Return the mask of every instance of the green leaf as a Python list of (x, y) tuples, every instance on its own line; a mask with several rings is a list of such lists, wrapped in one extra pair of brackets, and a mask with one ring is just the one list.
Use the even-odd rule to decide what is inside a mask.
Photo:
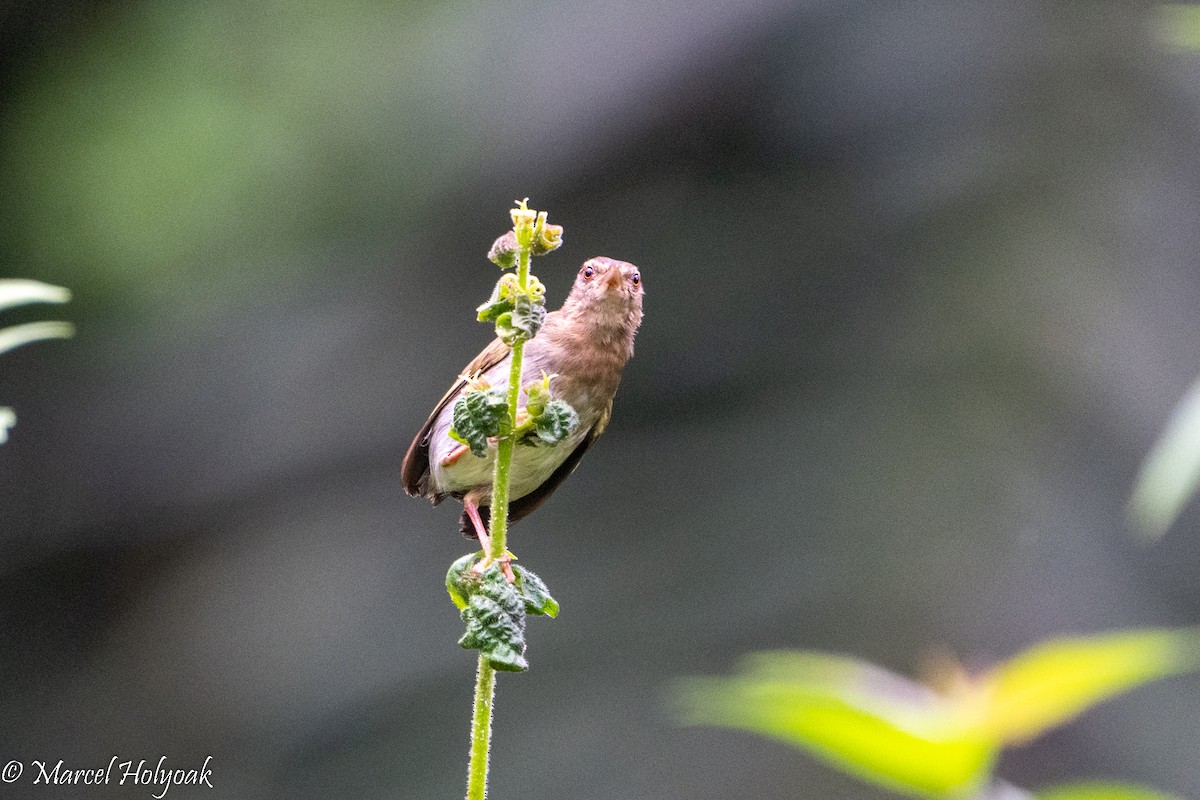
[(525, 604), (514, 586), (509, 584), (498, 564), (494, 563), (483, 572), (476, 591), (469, 596), (466, 607), (462, 609), (461, 615), (466, 625), (466, 631), (458, 644), (465, 649), (478, 649), (483, 657), (498, 671), (523, 671), (529, 667), (524, 655), (526, 645), (524, 637), (525, 625)]
[(579, 417), (575, 410), (563, 400), (553, 400), (546, 405), (542, 413), (535, 420), (535, 438), (530, 443), (548, 446), (552, 446), (568, 438), (577, 428), (579, 424)]
[(517, 276), (509, 273), (501, 277), (498, 281), (489, 300), (477, 308), (477, 317), (479, 321), (485, 322), (495, 321), (501, 314), (512, 311), (515, 298), (520, 291)]
[(1186, 51), (1200, 51), (1200, 7), (1189, 4), (1164, 4), (1158, 8), (1158, 38), (1165, 44), (1174, 49)]
[(518, 341), (527, 341), (535, 336), (544, 322), (546, 312), (544, 304), (536, 302), (527, 294), (519, 294), (513, 298), (512, 310), (499, 314), (496, 318), (496, 335), (507, 344), (511, 346)]
[(1110, 782), (1079, 782), (1047, 788), (1034, 793), (1035, 800), (1182, 800), (1176, 796), (1163, 793), (1148, 788), (1135, 785)]
[(32, 280), (18, 279), (0, 279), (0, 311), (25, 304), (42, 302), (53, 303), (64, 303), (70, 300), (71, 295), (68, 289)]
[(1131, 526), (1146, 539), (1153, 540), (1160, 538), (1174, 522), (1186, 504), (1200, 486), (1200, 380), (1191, 386), (1175, 408), (1167, 425), (1140, 468), (1128, 506), (1127, 511)]
[(507, 401), (501, 388), (494, 387), (489, 389), (468, 391), (456, 401), (452, 416), (453, 424), (449, 434), (456, 440), (469, 446), (473, 455), (480, 457), (486, 457), (489, 438), (507, 434), (510, 422), (508, 416)]
[(46, 321), (42, 322), (34, 322), (0, 329), (0, 354), (20, 346), (37, 341), (54, 338), (70, 338), (74, 333), (74, 326), (67, 322)]
[(966, 794), (980, 786), (989, 773), (997, 751), (993, 743), (976, 735), (953, 702), (920, 685), (882, 669), (851, 658), (813, 653), (764, 653), (745, 660), (739, 678), (693, 678), (679, 685), (678, 698), (686, 723), (732, 727), (756, 732), (801, 747), (855, 776), (912, 796), (936, 798)]
[(983, 733), (1003, 742), (1023, 742), (1066, 722), (1096, 704), (1148, 682), (1200, 667), (1200, 629), (1161, 630), (1145, 629), (1103, 635), (1053, 640), (1028, 650), (998, 667), (981, 680), (983, 703), (979, 724)]
[(478, 590), (481, 580), (480, 574), (473, 570), (475, 563), (485, 555), (482, 550), (464, 556), (454, 562), (449, 569), (446, 576), (446, 587), (451, 598), (457, 608), (461, 610), (466, 608), (469, 602), (469, 596)]
[(518, 590), (523, 600), (526, 612), (535, 615), (545, 615), (555, 619), (559, 611), (559, 604), (550, 594), (546, 585), (537, 575), (518, 564), (512, 564)]

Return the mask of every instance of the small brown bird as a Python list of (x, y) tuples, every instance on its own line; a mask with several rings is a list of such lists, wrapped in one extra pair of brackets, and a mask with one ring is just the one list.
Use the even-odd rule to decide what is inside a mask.
[[(608, 424), (623, 368), (633, 352), (634, 337), (642, 318), (643, 288), (639, 270), (633, 264), (599, 256), (584, 263), (562, 308), (548, 314), (538, 335), (524, 344), (521, 384), (525, 386), (545, 373), (553, 376), (552, 389), (554, 396), (569, 403), (578, 413), (580, 424), (569, 438), (551, 447), (516, 447), (511, 466), (509, 520), (522, 519), (540, 505), (578, 465), (580, 459)], [(486, 540), (488, 511), (492, 489), (495, 448), (491, 447), (485, 459), (471, 455), (469, 448), (449, 437), (454, 404), (466, 388), (468, 378), (479, 376), (491, 386), (507, 387), (512, 349), (496, 338), (476, 357), (438, 403), (408, 449), (401, 472), (407, 494), (427, 497), (436, 505), (449, 495), (465, 503), (460, 525), (465, 536)]]

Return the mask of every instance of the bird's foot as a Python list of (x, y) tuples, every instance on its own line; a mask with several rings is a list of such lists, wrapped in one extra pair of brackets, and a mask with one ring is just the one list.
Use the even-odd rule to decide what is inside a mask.
[(497, 558), (487, 555), (475, 564), (472, 569), (480, 575), (494, 564), (498, 564), (507, 581), (511, 584), (515, 584), (515, 574), (510, 563), (516, 558), (510, 552), (506, 552), (504, 556)]
[(473, 569), (481, 574), (494, 563), (499, 563), (503, 573), (510, 584), (515, 583), (515, 577), (510, 562), (516, 557), (506, 550), (502, 557), (494, 559), (491, 555), (491, 541), (489, 533), (479, 512), (478, 498), (472, 494), (468, 494), (464, 499), (464, 507), (471, 521), (485, 557), (475, 564)]

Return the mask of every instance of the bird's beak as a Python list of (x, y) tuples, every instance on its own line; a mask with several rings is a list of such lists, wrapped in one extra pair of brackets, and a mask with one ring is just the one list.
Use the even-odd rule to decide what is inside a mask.
[(623, 280), (624, 276), (621, 270), (615, 267), (610, 270), (606, 277), (605, 284), (606, 288), (610, 290), (618, 288)]

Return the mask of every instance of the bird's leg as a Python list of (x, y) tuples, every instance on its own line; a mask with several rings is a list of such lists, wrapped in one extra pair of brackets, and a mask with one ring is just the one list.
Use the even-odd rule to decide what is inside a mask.
[(463, 499), (465, 509), (471, 521), (484, 552), (484, 558), (477, 562), (474, 569), (481, 573), (494, 562), (499, 563), (506, 580), (511, 584), (515, 583), (515, 575), (511, 566), (512, 557), (506, 552), (499, 559), (494, 559), (491, 554), (490, 536), (486, 529), (479, 512), (479, 500), (473, 492), (469, 492)]
[(479, 513), (478, 501), (472, 492), (464, 496), (463, 501), (466, 512), (472, 524), (483, 550), (485, 557), (482, 563), (490, 561), (490, 537)]

